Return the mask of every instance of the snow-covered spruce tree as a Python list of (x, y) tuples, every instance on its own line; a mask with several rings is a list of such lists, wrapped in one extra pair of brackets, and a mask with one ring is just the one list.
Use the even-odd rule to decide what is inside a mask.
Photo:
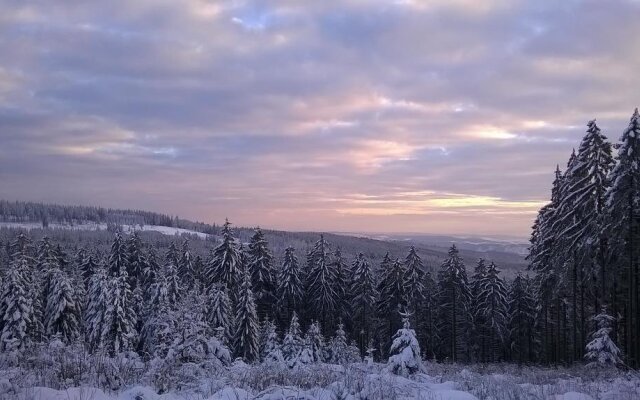
[(321, 332), (319, 324), (317, 321), (312, 321), (304, 337), (304, 344), (297, 361), (297, 365), (302, 365), (322, 362), (325, 361), (325, 348), (324, 339)]
[(206, 318), (211, 334), (218, 332), (220, 333), (221, 339), (225, 344), (231, 343), (233, 334), (233, 329), (232, 307), (230, 298), (227, 294), (226, 287), (220, 284), (215, 284), (209, 289), (207, 298), (208, 298), (206, 310)]
[(383, 340), (385, 344), (384, 349), (386, 349), (391, 342), (391, 334), (402, 326), (398, 311), (402, 308), (406, 307), (405, 274), (405, 268), (399, 260), (391, 261), (387, 252), (380, 265), (381, 279), (377, 287), (379, 295), (376, 307), (379, 320), (383, 323), (381, 327), (381, 334), (384, 338)]
[(195, 276), (193, 262), (194, 264), (194, 258), (189, 246), (189, 239), (185, 239), (182, 243), (179, 256), (177, 268), (177, 273), (181, 280), (181, 286), (190, 289), (192, 289), (196, 283), (196, 278)]
[[(31, 240), (24, 234), (20, 232), (14, 240), (8, 243), (8, 267), (2, 275), (2, 284), (0, 294), (0, 333), (4, 327), (4, 322), (3, 318), (7, 309), (9, 298), (12, 294), (9, 288), (7, 275), (12, 268), (19, 268), (24, 287), (27, 292), (27, 298), (30, 302), (31, 307), (34, 307), (34, 300), (37, 305), (40, 300), (40, 287), (37, 279), (38, 275), (34, 271), (35, 260), (32, 256), (32, 247)], [(37, 317), (41, 317), (41, 314), (37, 314), (36, 310), (32, 308), (33, 312), (33, 316), (29, 317), (30, 321), (27, 330), (32, 339), (41, 338), (45, 332), (41, 321), (34, 321)]]
[(126, 280), (126, 270), (122, 276), (109, 277), (106, 296), (107, 304), (101, 342), (102, 341), (104, 347), (112, 356), (122, 352), (134, 349), (137, 338), (136, 324), (137, 320), (132, 302), (133, 297)]
[[(584, 302), (585, 292), (593, 294), (596, 311), (606, 290), (602, 285), (606, 280), (605, 266), (608, 239), (603, 230), (606, 219), (605, 194), (609, 185), (608, 175), (613, 165), (611, 145), (596, 124), (595, 119), (588, 123), (587, 132), (581, 143), (577, 154), (571, 163), (563, 179), (561, 202), (556, 213), (557, 220), (553, 228), (556, 233), (553, 252), (556, 265), (563, 265), (560, 275), (564, 281), (569, 283), (566, 295), (570, 297), (572, 321), (571, 325), (572, 333), (571, 346), (573, 350), (572, 359), (579, 359), (586, 333), (584, 323), (586, 319)], [(603, 280), (598, 284), (599, 279)]]
[(352, 274), (349, 266), (343, 257), (340, 248), (338, 248), (334, 251), (332, 262), (335, 273), (334, 288), (336, 292), (336, 316), (335, 320), (350, 320), (352, 313), (352, 308), (350, 302), (352, 295), (350, 291), (352, 282), (351, 280)]
[(177, 308), (176, 325), (174, 338), (167, 355), (180, 363), (191, 363), (200, 364), (207, 361), (211, 361), (218, 365), (229, 365), (231, 361), (230, 353), (226, 346), (213, 336), (209, 335), (207, 331), (207, 324), (204, 317), (205, 304), (205, 300), (203, 296), (191, 290), (183, 299)]
[(481, 342), (487, 346), (487, 355), (489, 361), (495, 361), (502, 356), (504, 347), (507, 318), (507, 292), (505, 283), (499, 276), (499, 271), (494, 263), (491, 262), (484, 277), (480, 283), (480, 291), (477, 300), (479, 304), (478, 312), (482, 325), (480, 332), (482, 336)]
[(435, 348), (439, 339), (438, 332), (436, 328), (436, 320), (438, 308), (438, 287), (429, 270), (427, 270), (424, 276), (425, 297), (422, 308), (423, 312), (422, 311), (421, 325), (417, 328), (422, 332), (421, 337), (423, 341), (421, 344), (422, 351), (428, 359), (435, 359)]
[(562, 191), (564, 176), (557, 165), (551, 192), (551, 202), (540, 209), (534, 223), (530, 240), (529, 254), (526, 259), (530, 262), (529, 269), (536, 273), (534, 284), (535, 290), (535, 297), (538, 301), (536, 321), (536, 330), (540, 332), (543, 351), (543, 360), (549, 362), (557, 361), (558, 355), (554, 349), (559, 349), (556, 344), (559, 337), (559, 326), (557, 322), (560, 317), (560, 301), (557, 290), (559, 282), (558, 264), (555, 255), (556, 233), (553, 228), (559, 216), (557, 211), (562, 201)]
[[(579, 148), (573, 168), (570, 172), (571, 180), (567, 182), (568, 186), (559, 211), (561, 221), (564, 229), (561, 233), (562, 240), (568, 244), (564, 249), (565, 254), (574, 250), (592, 267), (591, 273), (599, 274), (601, 278), (606, 278), (605, 267), (605, 255), (607, 244), (603, 234), (606, 207), (605, 202), (605, 196), (609, 186), (608, 176), (614, 164), (611, 144), (597, 126), (596, 121), (592, 120), (587, 124), (588, 128)], [(593, 292), (600, 290), (600, 295), (595, 298), (604, 296), (605, 279), (602, 279), (600, 287), (591, 288)], [(597, 263), (601, 265), (596, 269)]]
[(589, 363), (590, 366), (608, 367), (615, 367), (623, 365), (621, 356), (621, 352), (610, 336), (615, 319), (608, 314), (607, 310), (603, 307), (598, 315), (593, 317), (597, 329), (592, 333), (590, 342), (586, 346), (586, 351), (585, 358)]
[(472, 331), (470, 344), (472, 352), (473, 359), (483, 362), (487, 359), (487, 350), (485, 340), (487, 334), (483, 331), (485, 326), (481, 310), (480, 295), (482, 291), (481, 286), (486, 277), (487, 271), (486, 261), (481, 257), (477, 263), (472, 276), (470, 284), (470, 305), (469, 309), (470, 313)]
[(321, 324), (321, 328), (328, 329), (332, 326), (338, 299), (338, 294), (335, 289), (336, 273), (334, 266), (330, 259), (328, 242), (324, 238), (322, 234), (308, 255), (308, 266), (309, 272), (306, 283), (306, 290), (307, 302), (309, 306), (309, 316), (319, 320)]
[(328, 348), (327, 349), (327, 361), (334, 364), (339, 364), (343, 365), (359, 361), (361, 358), (359, 349), (356, 353), (357, 355), (355, 358), (348, 342), (347, 337), (343, 327), (345, 326), (340, 322), (334, 336), (330, 339)]
[(405, 264), (406, 272), (404, 278), (405, 282), (406, 298), (409, 307), (415, 311), (416, 307), (422, 302), (425, 296), (424, 279), (425, 272), (423, 263), (414, 246), (411, 247), (407, 256), (406, 255)]
[(300, 326), (296, 312), (293, 311), (288, 330), (283, 340), (282, 349), (282, 354), (286, 364), (290, 367), (294, 367), (302, 349), (303, 342), (302, 342)]
[(178, 276), (178, 272), (179, 254), (174, 242), (171, 243), (165, 255), (165, 261), (162, 268), (163, 277), (166, 282), (166, 285), (168, 300), (170, 304), (176, 304), (181, 296), (180, 279)]
[(161, 269), (158, 263), (156, 253), (154, 249), (150, 248), (145, 256), (145, 265), (142, 274), (141, 284), (143, 293), (143, 298), (145, 302), (149, 302), (153, 296), (154, 292), (154, 286), (157, 280), (157, 277), (160, 273)]
[(127, 276), (128, 266), (128, 253), (127, 244), (120, 233), (116, 232), (108, 258), (107, 269), (107, 275), (111, 277), (122, 276)]
[(280, 364), (284, 362), (284, 358), (281, 349), (281, 347), (275, 325), (271, 320), (264, 320), (262, 326), (260, 345), (260, 360), (266, 364)]
[(274, 312), (275, 294), (276, 289), (274, 261), (267, 242), (261, 229), (257, 228), (248, 246), (248, 266), (251, 276), (253, 288), (256, 298), (257, 313), (260, 320), (273, 316)]
[(52, 270), (63, 267), (63, 262), (60, 258), (55, 246), (46, 235), (38, 242), (36, 252), (36, 261), (35, 268), (31, 268), (30, 273), (27, 275), (28, 295), (32, 305), (33, 313), (30, 330), (32, 338), (37, 342), (42, 342), (46, 339), (45, 316), (45, 311), (46, 303), (50, 290), (49, 288), (50, 284)]
[(79, 333), (79, 307), (75, 301), (74, 294), (69, 277), (62, 271), (58, 268), (54, 268), (48, 273), (50, 274), (45, 310), (45, 327), (47, 335), (59, 337), (64, 343), (69, 343), (78, 337)]
[(29, 329), (32, 325), (31, 321), (34, 317), (34, 313), (28, 290), (28, 283), (25, 275), (29, 273), (28, 260), (25, 256), (13, 259), (3, 280), (2, 299), (4, 313), (1, 317), (2, 325), (2, 331), (0, 335), (0, 349), (3, 351), (20, 351), (28, 347), (32, 340), (31, 333)]
[(175, 301), (172, 302), (169, 295), (169, 285), (165, 274), (167, 269), (163, 268), (156, 276), (151, 290), (152, 294), (145, 306), (145, 316), (140, 336), (138, 347), (142, 353), (155, 356), (160, 358), (165, 357), (174, 338), (177, 313), (175, 311), (176, 305)]
[(359, 348), (362, 355), (366, 351), (366, 347), (371, 339), (371, 331), (373, 324), (376, 298), (377, 294), (372, 270), (370, 264), (363, 254), (359, 253), (352, 265), (351, 292), (351, 307), (353, 311), (354, 326), (356, 330)]
[[(623, 133), (618, 146), (617, 162), (609, 177), (611, 184), (606, 196), (608, 214), (606, 232), (611, 239), (610, 245), (613, 253), (618, 255), (615, 270), (621, 271), (616, 281), (621, 283), (623, 293), (620, 300), (614, 293), (613, 312), (621, 308), (626, 311), (623, 320), (624, 326), (619, 326), (620, 330), (626, 329), (624, 347), (624, 352), (628, 358), (627, 363), (630, 367), (638, 367), (640, 363), (640, 345), (637, 339), (640, 335), (640, 316), (639, 271), (638, 252), (640, 216), (640, 114), (637, 107), (631, 118), (628, 126)], [(619, 306), (618, 301), (624, 302)]]
[(205, 284), (209, 287), (218, 282), (226, 286), (233, 301), (235, 301), (235, 291), (242, 283), (241, 268), (241, 253), (232, 231), (230, 222), (226, 220), (221, 233), (222, 241), (214, 250), (211, 258), (207, 263), (205, 270)]
[(120, 234), (116, 233), (109, 257), (107, 290), (105, 298), (107, 304), (106, 308), (101, 341), (110, 355), (134, 349), (137, 336), (136, 327), (137, 317), (134, 311), (132, 294), (129, 284), (127, 270), (127, 254), (125, 243)]
[(85, 286), (88, 291), (90, 283), (91, 278), (98, 268), (98, 264), (95, 255), (89, 253), (85, 253), (83, 258), (81, 260), (80, 268)]
[(204, 282), (204, 268), (205, 268), (203, 260), (200, 255), (196, 255), (193, 259), (192, 268), (194, 281), (198, 283), (198, 285), (202, 290), (206, 291), (206, 286)]
[(521, 363), (534, 361), (534, 352), (536, 344), (536, 339), (534, 335), (535, 326), (536, 304), (531, 289), (531, 285), (529, 280), (518, 274), (511, 284), (508, 297), (508, 338), (509, 348), (511, 352), (511, 359)]
[(107, 302), (107, 280), (105, 268), (102, 264), (96, 264), (93, 275), (90, 277), (88, 290), (86, 310), (84, 316), (86, 339), (89, 352), (93, 352), (101, 348), (102, 342), (102, 332), (104, 327)]
[(80, 337), (84, 338), (85, 330), (83, 316), (86, 312), (87, 296), (87, 291), (88, 289), (84, 282), (84, 278), (82, 274), (81, 265), (82, 260), (87, 257), (85, 254), (82, 258), (77, 256), (74, 261), (72, 267), (70, 267), (68, 275), (72, 291), (72, 297), (77, 309), (76, 317), (78, 324), (78, 332)]
[(438, 327), (440, 342), (440, 358), (447, 358), (454, 362), (459, 361), (467, 351), (467, 333), (469, 317), (469, 305), (470, 293), (468, 281), (464, 264), (455, 245), (451, 246), (448, 257), (441, 266), (438, 279), (439, 291), (439, 308)]
[[(423, 313), (422, 305), (424, 304), (425, 296), (424, 278), (425, 274), (423, 263), (414, 246), (411, 246), (404, 263), (406, 271), (404, 278), (405, 294), (407, 304), (407, 308), (413, 317), (413, 322), (415, 326), (421, 326)], [(421, 336), (419, 339), (423, 339)]]
[(46, 275), (51, 269), (60, 267), (56, 250), (55, 245), (53, 244), (48, 236), (44, 236), (37, 244), (36, 257), (37, 265), (37, 269)]
[(278, 299), (279, 307), (283, 313), (282, 317), (287, 321), (292, 320), (293, 314), (298, 312), (301, 305), (303, 294), (303, 288), (300, 269), (294, 248), (288, 247), (285, 251), (284, 262), (278, 280)]
[(145, 268), (145, 261), (142, 242), (138, 232), (134, 232), (127, 240), (126, 244), (127, 248), (127, 272), (129, 280), (129, 284), (132, 291), (135, 290), (139, 283), (142, 279), (142, 275)]
[(410, 326), (410, 314), (406, 313), (401, 313), (402, 317), (403, 327), (397, 331), (393, 338), (389, 353), (390, 354), (387, 369), (392, 373), (406, 377), (417, 372), (424, 372), (424, 368), (420, 356), (420, 347), (414, 330)]
[(236, 317), (234, 335), (234, 348), (236, 356), (241, 358), (247, 362), (253, 362), (259, 358), (259, 325), (253, 293), (251, 287), (251, 276), (245, 268), (244, 276), (236, 307)]

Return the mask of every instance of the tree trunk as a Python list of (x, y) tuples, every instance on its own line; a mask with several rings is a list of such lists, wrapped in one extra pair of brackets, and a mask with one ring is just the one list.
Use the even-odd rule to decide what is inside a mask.
[(577, 357), (577, 342), (578, 344), (577, 335), (577, 281), (578, 277), (577, 270), (577, 261), (576, 252), (574, 249), (573, 260), (573, 284), (572, 303), (573, 310), (572, 315), (573, 319), (572, 323), (573, 345), (571, 361), (575, 361)]

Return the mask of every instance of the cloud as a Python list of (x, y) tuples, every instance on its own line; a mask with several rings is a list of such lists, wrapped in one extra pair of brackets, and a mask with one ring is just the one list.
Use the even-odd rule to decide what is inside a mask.
[[(0, 197), (153, 209), (200, 220), (219, 221), (226, 216), (241, 224), (312, 230), (461, 232), (527, 235), (536, 209), (548, 195), (556, 163), (563, 165), (572, 147), (577, 146), (587, 121), (596, 117), (608, 137), (617, 139), (637, 101), (639, 44), (629, 39), (640, 35), (635, 19), (640, 5), (630, 1), (595, 2), (457, 1), (374, 1), (316, 2), (291, 0), (269, 1), (159, 1), (73, 2), (63, 6), (37, 1), (0, 1), (0, 175)], [(372, 197), (359, 200), (353, 193)]]

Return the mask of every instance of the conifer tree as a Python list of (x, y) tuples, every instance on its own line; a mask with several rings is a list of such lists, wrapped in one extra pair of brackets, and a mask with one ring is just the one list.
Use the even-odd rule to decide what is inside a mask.
[(518, 274), (511, 284), (508, 297), (508, 324), (509, 346), (512, 353), (512, 358), (521, 363), (534, 360), (535, 337), (534, 337), (536, 305), (535, 300), (531, 291), (530, 283), (522, 275)]
[(191, 252), (189, 245), (189, 240), (185, 239), (182, 243), (180, 251), (179, 256), (177, 267), (177, 273), (181, 280), (182, 286), (189, 289), (193, 288), (196, 282), (196, 279), (194, 271), (194, 258)]
[(205, 268), (203, 260), (200, 255), (196, 255), (193, 261), (192, 267), (193, 271), (193, 278), (195, 282), (197, 282), (198, 286), (202, 289), (206, 289), (204, 282), (204, 268)]
[(363, 254), (359, 253), (352, 266), (353, 272), (351, 281), (352, 285), (350, 291), (352, 295), (351, 304), (353, 311), (354, 325), (357, 329), (358, 343), (360, 350), (363, 354), (371, 338), (371, 330), (374, 315), (376, 298), (377, 294), (373, 275), (370, 264)]
[(45, 317), (45, 325), (46, 333), (50, 336), (59, 336), (64, 342), (68, 343), (74, 340), (79, 334), (79, 325), (78, 321), (79, 313), (79, 308), (74, 299), (74, 292), (71, 285), (70, 279), (59, 268), (55, 268), (50, 271), (50, 276), (48, 288), (48, 296), (46, 300)]
[(229, 350), (214, 337), (209, 336), (207, 332), (207, 324), (204, 317), (205, 301), (202, 295), (196, 292), (192, 291), (183, 298), (176, 311), (177, 316), (176, 319), (174, 339), (170, 347), (169, 352), (170, 356), (181, 363), (192, 363), (199, 364), (207, 360), (214, 360), (220, 365), (226, 366), (231, 362)]
[(421, 336), (423, 341), (421, 347), (425, 355), (428, 355), (428, 358), (435, 358), (436, 345), (438, 344), (439, 340), (438, 332), (436, 328), (436, 321), (439, 297), (437, 285), (429, 270), (427, 270), (424, 276), (425, 299), (422, 307), (423, 311), (423, 315), (421, 319), (421, 324), (418, 328), (422, 332)]
[(477, 300), (479, 304), (478, 312), (482, 323), (481, 335), (483, 336), (483, 342), (487, 343), (489, 347), (489, 361), (496, 361), (502, 352), (505, 338), (507, 315), (507, 297), (506, 286), (504, 282), (499, 276), (499, 271), (493, 261), (487, 269), (485, 277), (480, 281), (480, 291)]
[(93, 254), (88, 254), (83, 258), (81, 263), (80, 268), (85, 286), (87, 290), (89, 289), (91, 277), (95, 274), (98, 269), (98, 264)]
[(81, 264), (77, 264), (80, 260), (76, 257), (73, 267), (69, 269), (68, 275), (72, 293), (72, 298), (76, 308), (76, 318), (78, 326), (78, 333), (80, 337), (84, 337), (84, 323), (83, 316), (86, 310), (85, 309), (87, 302), (87, 292), (88, 288), (85, 284), (80, 267)]
[(487, 357), (487, 350), (485, 340), (487, 335), (484, 331), (485, 324), (481, 310), (481, 302), (482, 284), (485, 280), (487, 275), (487, 268), (485, 260), (480, 258), (475, 268), (471, 279), (470, 290), (470, 312), (471, 324), (473, 331), (471, 337), (471, 344), (474, 355), (479, 361), (484, 362)]
[[(331, 338), (328, 348), (329, 354), (329, 362), (335, 364), (339, 364), (343, 365), (353, 361), (349, 349), (349, 345), (347, 341), (347, 337), (344, 329), (344, 325), (340, 322), (333, 338)], [(360, 353), (358, 350), (358, 356)]]
[[(573, 168), (570, 172), (571, 180), (567, 182), (566, 192), (559, 210), (561, 223), (566, 227), (559, 235), (568, 246), (564, 248), (565, 254), (567, 249), (570, 251), (575, 250), (593, 268), (593, 273), (597, 273), (595, 266), (600, 263), (601, 277), (605, 277), (604, 260), (607, 245), (603, 233), (605, 218), (605, 196), (609, 186), (609, 180), (608, 176), (614, 164), (611, 144), (597, 126), (596, 121), (592, 120), (588, 124), (587, 132), (580, 145)], [(600, 296), (605, 296), (603, 291)], [(597, 286), (594, 290), (600, 290)]]
[(306, 290), (308, 303), (312, 311), (311, 317), (319, 317), (322, 327), (326, 329), (332, 325), (332, 317), (335, 313), (337, 307), (338, 295), (335, 289), (336, 274), (335, 265), (331, 262), (329, 254), (329, 245), (322, 234), (320, 238), (315, 244), (308, 256), (309, 274), (307, 277)]
[(165, 255), (165, 262), (162, 269), (165, 282), (166, 280), (166, 285), (168, 300), (170, 304), (176, 304), (181, 296), (180, 279), (178, 276), (178, 272), (179, 254), (174, 242), (172, 242), (169, 247)]
[(561, 302), (558, 296), (558, 286), (560, 282), (555, 247), (557, 232), (553, 229), (559, 217), (559, 208), (561, 203), (565, 177), (557, 166), (551, 192), (551, 202), (541, 208), (534, 223), (530, 240), (531, 244), (527, 258), (530, 263), (529, 269), (536, 272), (535, 283), (535, 297), (540, 300), (537, 312), (537, 330), (541, 332), (541, 339), (544, 351), (544, 359), (548, 361), (554, 361), (558, 359), (557, 349), (559, 325), (557, 322), (560, 317), (560, 306)]
[(56, 249), (54, 244), (53, 244), (48, 236), (45, 236), (38, 242), (37, 247), (37, 270), (46, 276), (51, 269), (60, 267), (58, 257), (56, 253)]
[(109, 256), (107, 290), (105, 298), (106, 304), (104, 322), (101, 341), (108, 352), (112, 355), (133, 349), (137, 338), (136, 326), (137, 318), (134, 311), (132, 293), (129, 284), (127, 269), (127, 252), (121, 235), (117, 232)]
[(154, 292), (154, 285), (156, 284), (158, 276), (161, 274), (161, 269), (157, 261), (156, 251), (152, 248), (146, 253), (145, 258), (145, 264), (144, 269), (142, 275), (141, 285), (143, 290), (143, 297), (145, 302), (149, 302), (153, 296)]
[(253, 293), (251, 287), (251, 277), (248, 271), (245, 270), (243, 283), (240, 291), (236, 308), (236, 323), (234, 335), (234, 346), (236, 355), (243, 358), (246, 362), (252, 362), (259, 358), (259, 345), (258, 341), (259, 337), (259, 328), (258, 321)]
[(143, 272), (145, 268), (145, 262), (142, 242), (138, 232), (134, 232), (127, 240), (126, 244), (127, 250), (127, 272), (129, 280), (129, 285), (132, 291), (136, 289), (142, 277)]
[(283, 340), (282, 349), (282, 354), (285, 361), (289, 367), (293, 367), (296, 363), (299, 355), (302, 349), (302, 341), (299, 321), (296, 312), (293, 310), (288, 330)]
[(460, 360), (467, 351), (467, 336), (465, 331), (468, 327), (469, 317), (468, 313), (470, 293), (466, 272), (464, 264), (455, 245), (451, 246), (448, 257), (441, 266), (438, 279), (439, 291), (439, 308), (438, 329), (441, 342), (442, 356), (448, 358), (454, 362)]
[(234, 325), (232, 319), (232, 308), (230, 299), (226, 291), (226, 287), (218, 284), (210, 288), (208, 296), (208, 303), (206, 311), (207, 315), (206, 317), (211, 333), (215, 332), (219, 330), (221, 338), (224, 344), (230, 343), (233, 335), (232, 333)]
[(590, 366), (610, 367), (615, 367), (623, 365), (621, 357), (621, 352), (610, 336), (615, 319), (608, 314), (606, 308), (602, 308), (600, 313), (593, 317), (597, 329), (591, 334), (591, 341), (587, 344), (585, 358), (589, 363)]
[(20, 351), (28, 347), (32, 339), (29, 331), (34, 314), (27, 287), (28, 283), (24, 275), (28, 273), (27, 257), (13, 259), (3, 283), (2, 298), (3, 308), (4, 312), (2, 316), (2, 331), (0, 335), (0, 343), (2, 351)]
[(401, 327), (401, 322), (399, 316), (399, 309), (406, 307), (405, 274), (405, 269), (398, 259), (391, 261), (387, 252), (380, 266), (382, 276), (377, 288), (379, 295), (376, 306), (379, 317), (384, 322), (382, 328), (383, 336), (384, 334), (387, 349), (390, 342), (392, 333)]
[(90, 278), (88, 292), (88, 299), (84, 318), (85, 322), (86, 340), (90, 352), (93, 352), (102, 347), (102, 332), (104, 327), (107, 304), (107, 282), (106, 272), (103, 265), (97, 264), (93, 274)]
[(129, 270), (128, 261), (128, 251), (125, 240), (124, 240), (119, 232), (117, 232), (111, 247), (108, 260), (108, 276), (113, 277), (126, 276), (128, 277), (127, 271)]
[(258, 315), (261, 320), (273, 315), (273, 306), (275, 299), (275, 292), (276, 286), (275, 275), (275, 271), (273, 263), (273, 256), (268, 247), (268, 243), (262, 231), (259, 227), (252, 237), (248, 247), (248, 265), (256, 298), (256, 302)]
[(423, 313), (421, 306), (424, 304), (425, 296), (424, 277), (425, 275), (423, 263), (414, 246), (411, 246), (408, 254), (405, 259), (405, 263), (406, 272), (404, 278), (405, 292), (407, 308), (412, 315), (416, 326), (420, 326)]
[(297, 258), (292, 247), (288, 247), (285, 251), (285, 255), (282, 269), (278, 281), (278, 294), (280, 307), (283, 311), (285, 320), (291, 320), (293, 314), (299, 310), (302, 301), (303, 289), (301, 278), (301, 273)]
[(352, 293), (350, 292), (352, 284), (351, 278), (353, 277), (352, 271), (350, 271), (349, 266), (342, 256), (341, 249), (338, 247), (334, 253), (332, 262), (335, 275), (334, 287), (336, 292), (336, 319), (344, 321), (350, 319), (352, 308), (349, 300), (352, 298)]
[(407, 312), (402, 314), (403, 327), (397, 331), (393, 338), (389, 353), (388, 368), (391, 372), (405, 377), (417, 372), (423, 372), (424, 370), (420, 356), (420, 347), (414, 331), (410, 326), (410, 316)]
[(415, 310), (416, 306), (424, 300), (425, 293), (424, 292), (424, 275), (425, 275), (423, 263), (414, 246), (411, 247), (405, 261), (405, 266), (406, 270), (405, 277), (406, 298), (409, 307)]
[(260, 344), (260, 354), (262, 362), (269, 364), (279, 364), (283, 362), (284, 358), (281, 350), (278, 336), (275, 324), (270, 320), (265, 320), (263, 323)]
[(20, 277), (19, 281), (26, 292), (27, 299), (30, 305), (30, 312), (28, 320), (27, 332), (33, 340), (42, 337), (44, 330), (42, 323), (38, 318), (42, 316), (36, 308), (40, 301), (40, 289), (36, 272), (33, 267), (35, 261), (31, 254), (32, 250), (31, 240), (24, 234), (20, 232), (15, 239), (8, 244), (8, 269), (4, 271), (0, 295), (0, 333), (4, 328), (4, 316), (10, 302), (10, 298), (14, 300), (19, 298), (13, 296), (9, 284), (9, 271), (16, 268)]
[(324, 339), (321, 332), (319, 324), (317, 321), (312, 321), (311, 325), (310, 325), (304, 338), (304, 344), (297, 361), (298, 364), (309, 364), (323, 362), (325, 358), (324, 354), (325, 350)]
[[(640, 114), (636, 108), (631, 118), (628, 126), (623, 133), (618, 146), (617, 162), (609, 177), (611, 185), (606, 195), (608, 218), (609, 223), (606, 228), (606, 232), (611, 238), (611, 244), (612, 252), (618, 256), (616, 262), (618, 271), (623, 271), (618, 278), (624, 291), (622, 295), (624, 318), (625, 353), (628, 359), (627, 364), (631, 367), (638, 367), (640, 363), (640, 345), (637, 339), (640, 334), (640, 269), (638, 259), (638, 244), (640, 237), (638, 226), (640, 226)], [(615, 312), (618, 305), (614, 298), (613, 307)]]
[(226, 220), (221, 233), (222, 241), (214, 250), (211, 258), (208, 262), (205, 268), (205, 283), (209, 288), (215, 283), (221, 283), (227, 287), (233, 300), (234, 300), (234, 290), (242, 284), (241, 268), (242, 256), (232, 230), (230, 221)]

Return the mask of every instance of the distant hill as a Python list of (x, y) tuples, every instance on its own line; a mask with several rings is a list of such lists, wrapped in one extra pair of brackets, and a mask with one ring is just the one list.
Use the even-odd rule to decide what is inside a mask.
[[(69, 249), (81, 246), (86, 242), (98, 243), (108, 250), (110, 231), (118, 229), (128, 232), (135, 230), (140, 232), (144, 239), (154, 242), (162, 248), (177, 238), (188, 237), (195, 252), (205, 257), (218, 239), (220, 227), (216, 225), (186, 220), (164, 214), (138, 210), (109, 209), (100, 207), (72, 206), (0, 200), (0, 227), (4, 233), (0, 235), (6, 241), (14, 230), (29, 230), (36, 239), (45, 235), (63, 243)], [(430, 235), (374, 235), (325, 233), (325, 237), (332, 245), (333, 250), (339, 246), (344, 257), (351, 261), (360, 251), (375, 263), (379, 262), (387, 252), (393, 257), (404, 258), (410, 246), (415, 246), (427, 266), (435, 272), (446, 256), (451, 243), (456, 243), (470, 271), (480, 257), (497, 263), (507, 277), (512, 277), (519, 271), (524, 271), (527, 266), (523, 256), (527, 244), (499, 240)], [(301, 260), (319, 237), (319, 232), (294, 232), (263, 229), (274, 254), (279, 261), (287, 246), (294, 246)], [(247, 243), (255, 228), (250, 227), (236, 227), (235, 234), (243, 243)]]

